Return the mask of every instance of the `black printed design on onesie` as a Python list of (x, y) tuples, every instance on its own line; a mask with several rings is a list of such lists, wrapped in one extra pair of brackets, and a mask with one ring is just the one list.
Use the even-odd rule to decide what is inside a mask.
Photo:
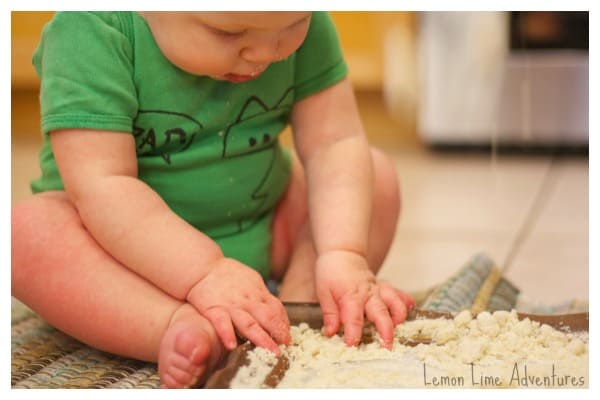
[(257, 179), (253, 184), (257, 185), (250, 191), (248, 200), (252, 213), (252, 217), (238, 220), (238, 232), (244, 231), (254, 225), (263, 214), (274, 204), (282, 193), (281, 190), (272, 191), (274, 187), (280, 190), (282, 175), (287, 177), (288, 171), (283, 173), (275, 168), (287, 167), (280, 148), (277, 144), (277, 137), (288, 123), (288, 116), (292, 106), (293, 86), (286, 90), (278, 101), (270, 107), (258, 97), (254, 95), (247, 99), (234, 122), (227, 126), (223, 136), (222, 159), (229, 159), (256, 153), (261, 153), (252, 168), (256, 168)]
[(136, 140), (136, 149), (139, 156), (150, 155), (160, 155), (166, 163), (170, 165), (172, 155), (178, 153), (182, 152), (189, 148), (198, 134), (202, 133), (204, 128), (202, 124), (192, 117), (183, 113), (163, 110), (139, 110), (138, 115), (133, 128), (133, 133)]

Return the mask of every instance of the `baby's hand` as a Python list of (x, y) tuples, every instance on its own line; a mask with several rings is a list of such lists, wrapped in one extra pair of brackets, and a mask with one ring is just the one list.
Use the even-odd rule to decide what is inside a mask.
[(260, 275), (255, 271), (234, 259), (222, 258), (213, 265), (209, 273), (189, 291), (187, 299), (200, 313), (210, 320), (226, 349), (231, 350), (238, 346), (234, 328), (243, 336), (258, 346), (266, 348), (279, 355), (280, 351), (277, 344), (288, 344), (291, 340), (289, 328), (289, 321), (283, 304), (268, 291)]
[(339, 329), (341, 323), (344, 327), (344, 342), (349, 345), (355, 345), (360, 342), (365, 314), (369, 321), (373, 322), (383, 341), (384, 347), (392, 348), (394, 326), (406, 320), (407, 308), (414, 306), (414, 300), (408, 295), (384, 282), (378, 282), (369, 267), (365, 258), (358, 254), (347, 251), (331, 251), (323, 254), (318, 258), (316, 268), (316, 288), (323, 315), (325, 334), (329, 336), (335, 334)]

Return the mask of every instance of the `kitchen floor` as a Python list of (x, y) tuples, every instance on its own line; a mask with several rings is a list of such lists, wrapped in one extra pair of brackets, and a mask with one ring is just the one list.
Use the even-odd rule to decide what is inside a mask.
[[(551, 305), (572, 299), (587, 300), (589, 295), (589, 272), (588, 243), (589, 213), (588, 156), (529, 155), (499, 154), (494, 158), (484, 152), (450, 153), (435, 152), (422, 145), (416, 136), (403, 133), (406, 128), (386, 114), (381, 97), (373, 93), (359, 93), (358, 99), (364, 123), (372, 143), (387, 152), (394, 161), (401, 182), (403, 208), (395, 239), (389, 255), (378, 275), (408, 291), (418, 291), (432, 287), (453, 275), (476, 253), (483, 252), (493, 258), (508, 280), (519, 288), (528, 299)], [(28, 195), (30, 179), (38, 174), (37, 153), (41, 140), (35, 129), (37, 116), (17, 115), (14, 108), (21, 103), (13, 97), (13, 130), (28, 130), (12, 132), (12, 199), (13, 204)], [(29, 106), (30, 114), (36, 114), (36, 107)], [(26, 122), (16, 125), (16, 118)]]

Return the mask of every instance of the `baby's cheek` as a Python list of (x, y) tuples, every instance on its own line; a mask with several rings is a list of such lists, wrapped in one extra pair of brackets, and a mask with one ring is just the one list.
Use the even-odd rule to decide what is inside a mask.
[(282, 60), (287, 58), (292, 54), (299, 48), (303, 41), (304, 40), (300, 40), (296, 39), (296, 40), (289, 41), (281, 44), (280, 48), (279, 49), (279, 54)]
[(202, 44), (190, 43), (186, 45), (181, 43), (172, 57), (166, 56), (171, 62), (179, 68), (193, 75), (216, 77), (231, 72), (231, 65), (234, 64), (233, 57), (229, 51), (225, 52), (221, 49), (216, 48), (217, 46), (210, 44)]

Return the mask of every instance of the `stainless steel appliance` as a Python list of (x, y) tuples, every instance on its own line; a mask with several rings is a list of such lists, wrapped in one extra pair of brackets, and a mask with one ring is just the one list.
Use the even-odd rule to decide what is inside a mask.
[(434, 145), (487, 145), (491, 144), (524, 146), (588, 146), (589, 93), (588, 72), (589, 12), (547, 12), (424, 12), (419, 14), (419, 25), (417, 38), (419, 83), (418, 128), (419, 134), (426, 143)]

